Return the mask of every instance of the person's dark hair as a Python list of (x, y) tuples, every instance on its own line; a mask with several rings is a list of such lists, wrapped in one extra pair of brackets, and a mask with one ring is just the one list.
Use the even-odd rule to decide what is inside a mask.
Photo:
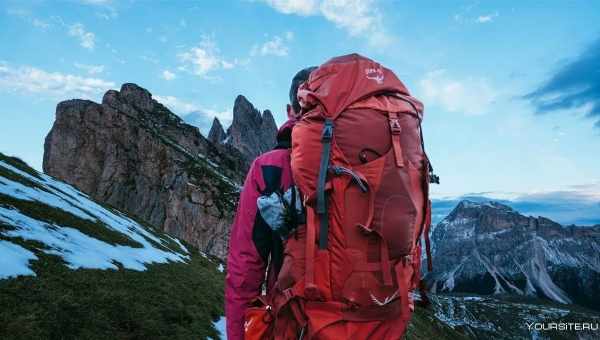
[(301, 70), (293, 77), (289, 93), (290, 103), (296, 113), (299, 113), (301, 109), (299, 102), (297, 98), (297, 92), (300, 85), (308, 80), (310, 73), (318, 67), (313, 66)]

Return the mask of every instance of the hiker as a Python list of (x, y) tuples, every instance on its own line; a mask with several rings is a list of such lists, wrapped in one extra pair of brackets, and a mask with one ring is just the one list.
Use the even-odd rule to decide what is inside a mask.
[(258, 298), (246, 311), (245, 332), (246, 339), (378, 339), (403, 339), (414, 307), (411, 291), (418, 288), (424, 293), (420, 272), (421, 256), (421, 236), (424, 236), (428, 267), (431, 268), (429, 237), (431, 210), (428, 192), (429, 182), (439, 182), (425, 153), (421, 125), (424, 105), (413, 97), (392, 71), (369, 59), (356, 54), (333, 58), (315, 70), (297, 91), (302, 114), (292, 130), (291, 172), (300, 195), (301, 209), (297, 211), (294, 204), (286, 203), (294, 215), (304, 215), (304, 220), (285, 241), (281, 268), (277, 280), (268, 293)]
[(225, 293), (227, 339), (232, 340), (244, 339), (244, 326), (246, 310), (252, 300), (261, 295), (263, 284), (268, 294), (275, 283), (283, 258), (283, 250), (282, 239), (292, 230), (284, 230), (293, 228), (290, 223), (284, 223), (281, 202), (283, 196), (296, 207), (300, 207), (299, 195), (292, 187), (293, 182), (290, 165), (291, 131), (301, 110), (297, 97), (298, 87), (307, 80), (314, 67), (301, 70), (293, 78), (289, 93), (290, 102), (287, 106), (288, 121), (281, 126), (277, 135), (277, 144), (274, 150), (261, 155), (254, 160), (248, 173), (242, 190), (230, 236)]

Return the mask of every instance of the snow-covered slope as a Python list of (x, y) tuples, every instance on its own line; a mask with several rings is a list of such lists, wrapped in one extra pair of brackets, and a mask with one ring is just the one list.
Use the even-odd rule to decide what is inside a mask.
[(188, 250), (177, 240), (165, 234), (143, 226), (116, 210), (102, 206), (74, 188), (47, 175), (36, 172), (16, 159), (0, 155), (0, 279), (22, 275), (36, 275), (30, 267), (31, 262), (36, 260), (36, 251), (60, 256), (69, 268), (112, 269), (124, 268), (141, 271), (145, 270), (148, 263), (183, 262), (189, 260)]
[(472, 292), (490, 294), (512, 294), (544, 297), (562, 303), (579, 303), (594, 308), (600, 304), (600, 295), (597, 288), (600, 284), (600, 227), (565, 227), (543, 217), (536, 218), (523, 216), (508, 206), (494, 202), (477, 203), (470, 201), (462, 201), (447, 217), (434, 227), (432, 232), (434, 271), (427, 276), (433, 291)]

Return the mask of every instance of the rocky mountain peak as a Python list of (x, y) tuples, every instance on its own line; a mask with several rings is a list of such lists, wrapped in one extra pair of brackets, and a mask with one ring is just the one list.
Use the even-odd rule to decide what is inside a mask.
[(246, 97), (242, 95), (238, 95), (234, 101), (233, 116), (233, 121), (238, 123), (243, 124), (247, 122), (251, 122), (256, 124), (260, 124), (261, 116), (260, 112), (254, 106)]
[(492, 201), (484, 202), (477, 202), (469, 200), (462, 200), (455, 208), (445, 219), (446, 224), (453, 225), (462, 224), (466, 221), (470, 221), (477, 224), (478, 228), (483, 231), (488, 230), (499, 230), (523, 223), (527, 224), (528, 218), (520, 214), (509, 206), (501, 203)]
[(208, 135), (208, 140), (216, 144), (223, 142), (226, 138), (227, 136), (225, 132), (223, 127), (218, 118), (215, 117)]
[(497, 210), (503, 212), (511, 212), (515, 213), (515, 210), (509, 206), (495, 201), (479, 202), (474, 201), (465, 199), (459, 202), (455, 209), (459, 211), (478, 210), (484, 211)]
[(73, 100), (62, 102), (57, 106), (56, 119), (45, 141), (43, 168), (45, 172), (76, 187), (98, 201), (119, 208), (135, 217), (186, 241), (213, 255), (224, 257), (226, 253), (227, 239), (239, 186), (244, 177), (248, 164), (243, 155), (236, 150), (216, 146), (203, 137), (198, 128), (187, 124), (152, 97), (150, 92), (134, 84), (124, 84), (120, 91), (110, 90), (104, 96), (101, 104), (83, 100)]
[(565, 227), (547, 218), (525, 216), (505, 204), (494, 202), (475, 202), (466, 200), (460, 202), (450, 214), (432, 229), (433, 272), (427, 274), (434, 290), (466, 292), (475, 292), (487, 294), (506, 294), (530, 295), (547, 298), (564, 304), (574, 301), (587, 305), (600, 302), (600, 296), (595, 293), (593, 285), (600, 283), (600, 261), (596, 253), (600, 247), (600, 230), (588, 227)]
[(120, 91), (120, 95), (123, 100), (144, 110), (148, 111), (152, 111), (154, 107), (155, 102), (152, 98), (152, 94), (147, 90), (135, 84), (131, 83), (126, 83), (122, 85)]
[(218, 118), (214, 120), (209, 135), (209, 139), (214, 143), (225, 143), (240, 151), (245, 157), (248, 162), (250, 162), (259, 155), (270, 150), (275, 146), (276, 142), (277, 127), (271, 111), (265, 110), (261, 113), (245, 96), (239, 95), (235, 100), (233, 110), (233, 120), (231, 125), (225, 133)]

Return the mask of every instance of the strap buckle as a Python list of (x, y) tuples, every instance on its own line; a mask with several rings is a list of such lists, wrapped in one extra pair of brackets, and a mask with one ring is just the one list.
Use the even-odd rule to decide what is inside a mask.
[(390, 127), (391, 133), (395, 135), (399, 135), (401, 133), (402, 129), (398, 118), (389, 118)]
[(324, 124), (322, 132), (321, 141), (321, 142), (326, 143), (324, 142), (329, 142), (332, 140), (333, 132), (333, 123), (331, 120), (327, 119)]

